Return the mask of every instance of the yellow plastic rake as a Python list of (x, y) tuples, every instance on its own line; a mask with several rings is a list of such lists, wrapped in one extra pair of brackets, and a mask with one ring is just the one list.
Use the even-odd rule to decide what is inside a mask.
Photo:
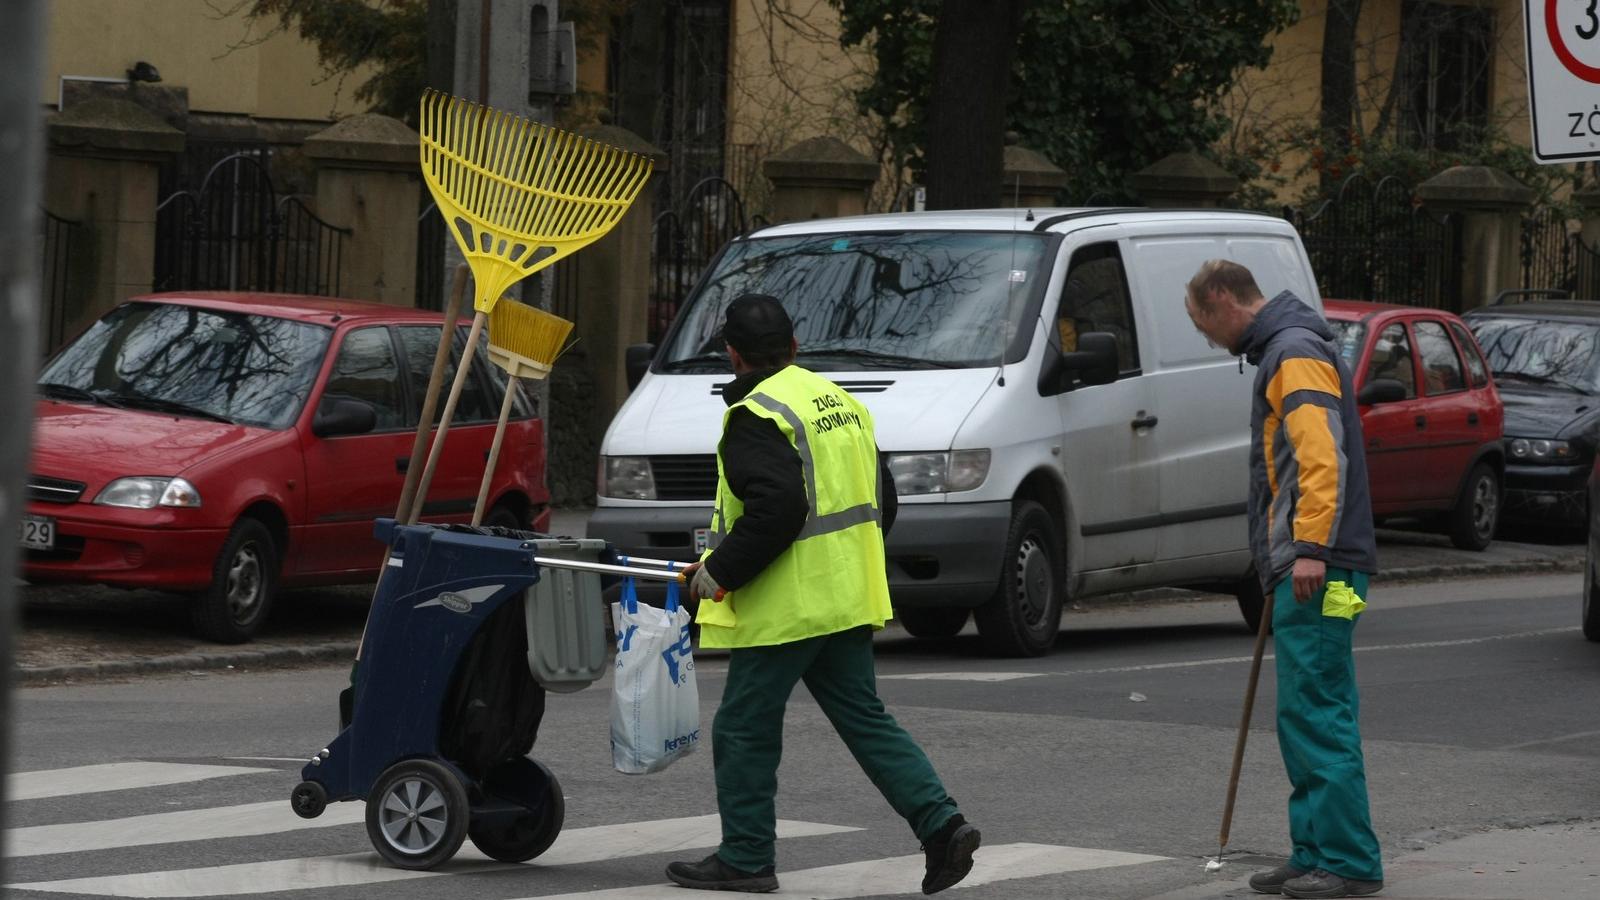
[(577, 136), (559, 129), (430, 90), (421, 98), (421, 174), (471, 270), (474, 282), (474, 320), (407, 522), (417, 521), (481, 333), (494, 306), (515, 283), (594, 242), (616, 225), (648, 180), (654, 165), (649, 158)]

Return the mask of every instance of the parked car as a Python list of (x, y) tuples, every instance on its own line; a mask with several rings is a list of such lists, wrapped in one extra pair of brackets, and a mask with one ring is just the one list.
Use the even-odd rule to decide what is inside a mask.
[[(259, 294), (168, 294), (135, 298), (104, 315), (52, 358), (39, 375), (32, 464), (22, 534), (25, 578), (35, 582), (77, 582), (194, 593), (189, 606), (196, 629), (211, 640), (245, 641), (262, 625), (278, 586), (359, 582), (373, 578), (384, 554), (373, 536), (373, 519), (395, 514), (443, 318), (438, 314), (350, 300)], [(423, 512), (426, 521), (468, 521), (475, 500), (505, 385), (502, 375), (477, 354)], [(547, 526), (544, 426), (519, 394), (492, 489), (491, 524)], [(457, 358), (466, 341), (464, 327), (456, 341)]]
[(1505, 405), (1506, 488), (1505, 517), (1533, 519), (1575, 529), (1588, 523), (1587, 483), (1600, 437), (1600, 312), (1600, 302), (1541, 300), (1528, 302), (1497, 304), (1472, 310), (1463, 317), (1482, 348)]
[(1184, 287), (1204, 260), (1223, 256), (1248, 265), (1269, 297), (1287, 288), (1320, 310), (1315, 278), (1296, 231), (1280, 218), (1239, 212), (1097, 209), (956, 211), (806, 221), (766, 228), (728, 244), (684, 305), (661, 346), (631, 349), (629, 377), (637, 385), (604, 436), (599, 504), (588, 531), (636, 555), (690, 560), (705, 548), (717, 475), (715, 453), (731, 369), (715, 335), (728, 302), (748, 290), (777, 295), (797, 323), (801, 365), (826, 374), (869, 407), (901, 501), (887, 549), (896, 615), (914, 636), (952, 636), (975, 614), (981, 636), (993, 653), (1031, 656), (1054, 648), (1064, 599), (1162, 585), (1217, 585), (1237, 594), (1247, 623), (1258, 622), (1263, 599), (1248, 551), (1246, 509), (1251, 373), (1199, 335), (1185, 312)]
[(1336, 332), (1342, 354), (1353, 375), (1362, 417), (1375, 518), (1420, 516), (1437, 523), (1460, 549), (1483, 550), (1492, 542), (1498, 522), (1505, 466), (1502, 403), (1481, 351), (1461, 319), (1448, 311), (1363, 302), (1326, 300), (1323, 311)]
[(1587, 545), (1581, 623), (1584, 635), (1589, 641), (1600, 642), (1600, 460), (1596, 461), (1588, 482), (1588, 502)]

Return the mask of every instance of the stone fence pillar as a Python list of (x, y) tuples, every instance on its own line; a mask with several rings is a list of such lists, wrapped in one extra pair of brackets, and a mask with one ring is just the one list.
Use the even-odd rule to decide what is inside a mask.
[(124, 99), (85, 100), (50, 118), (47, 124), (48, 154), (43, 205), (54, 215), (81, 223), (84, 228), (70, 264), (76, 276), (74, 296), (67, 298), (70, 309), (42, 311), (42, 321), (61, 320), (68, 335), (128, 297), (151, 291), (154, 279), (158, 175), (161, 162), (183, 151), (185, 136), (143, 108)]
[(1003, 161), (1003, 176), (998, 206), (1004, 208), (1044, 208), (1057, 206), (1056, 195), (1067, 183), (1067, 173), (1038, 151), (1013, 144), (1005, 147)]
[(595, 379), (592, 428), (597, 440), (629, 393), (624, 365), (627, 346), (646, 342), (651, 281), (652, 227), (656, 213), (654, 201), (660, 179), (668, 166), (668, 155), (632, 132), (617, 125), (601, 124), (581, 128), (581, 137), (654, 159), (655, 171), (630, 208), (608, 234), (576, 255), (580, 303), (575, 331)]
[(1520, 252), (1521, 242), (1521, 221), (1535, 197), (1534, 191), (1503, 171), (1488, 166), (1455, 166), (1418, 185), (1417, 194), (1429, 209), (1437, 214), (1460, 215), (1461, 238), (1459, 262), (1461, 266), (1458, 312), (1489, 304), (1500, 290), (1520, 288), (1521, 280)]
[(778, 223), (861, 214), (865, 212), (867, 195), (877, 180), (880, 166), (838, 139), (830, 137), (814, 137), (800, 142), (767, 158), (762, 168), (774, 189), (772, 200), (772, 222)]
[(1240, 188), (1238, 179), (1207, 158), (1191, 151), (1171, 154), (1133, 175), (1131, 184), (1150, 208), (1215, 208)]
[(416, 261), (420, 187), (418, 134), (400, 121), (374, 113), (349, 117), (306, 139), (303, 153), (317, 165), (316, 214), (332, 225), (349, 228), (352, 233), (343, 237), (338, 294), (342, 296), (409, 307), (416, 306)]

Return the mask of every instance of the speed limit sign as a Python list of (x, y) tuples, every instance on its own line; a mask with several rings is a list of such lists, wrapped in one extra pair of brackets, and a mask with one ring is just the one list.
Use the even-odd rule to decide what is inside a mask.
[(1524, 0), (1528, 58), (1529, 98), (1535, 159), (1542, 163), (1558, 163), (1600, 158), (1600, 0)]

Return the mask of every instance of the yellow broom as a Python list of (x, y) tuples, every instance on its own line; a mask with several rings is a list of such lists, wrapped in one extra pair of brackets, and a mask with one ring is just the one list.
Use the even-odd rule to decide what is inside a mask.
[[(512, 285), (602, 237), (618, 222), (648, 180), (653, 166), (650, 159), (516, 116), (428, 90), (422, 98), (420, 123), (422, 175), (473, 273), (476, 315), (406, 522), (415, 521), (423, 505), (478, 342), (490, 314)], [(560, 348), (535, 342), (521, 353), (548, 368)]]
[(488, 502), (488, 496), (514, 397), (517, 393), (519, 379), (547, 377), (555, 360), (565, 349), (565, 342), (575, 324), (552, 314), (507, 298), (495, 306), (489, 317), (488, 355), (491, 361), (507, 372), (507, 384), (493, 441), (474, 508), (472, 525), (480, 524)]

